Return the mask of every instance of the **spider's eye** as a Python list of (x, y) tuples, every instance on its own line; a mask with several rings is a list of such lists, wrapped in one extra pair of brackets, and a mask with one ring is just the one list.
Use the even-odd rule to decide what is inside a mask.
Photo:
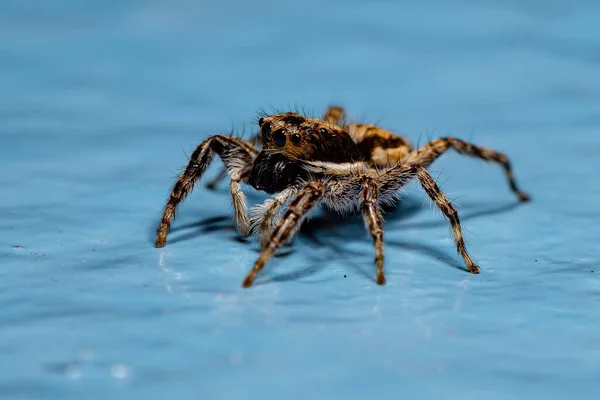
[(300, 144), (301, 140), (301, 136), (298, 134), (292, 134), (290, 138), (293, 144), (294, 143), (296, 145)]
[(259, 126), (262, 126), (264, 121), (264, 119), (262, 116), (258, 121)]
[(320, 133), (324, 135), (326, 135), (328, 132), (329, 131), (325, 128), (320, 128)]
[(285, 131), (286, 130), (280, 129), (273, 132), (272, 137), (274, 141), (277, 146), (284, 146), (286, 142), (286, 138)]
[(261, 133), (263, 137), (265, 140), (269, 140), (271, 136), (271, 128), (270, 124), (266, 123), (268, 124), (263, 125), (261, 129)]

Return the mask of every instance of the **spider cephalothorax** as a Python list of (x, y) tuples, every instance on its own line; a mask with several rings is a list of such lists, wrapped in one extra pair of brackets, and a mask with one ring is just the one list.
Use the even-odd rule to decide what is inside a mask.
[(321, 120), (311, 119), (295, 113), (286, 113), (262, 117), (259, 120), (262, 151), (255, 160), (250, 174), (249, 183), (255, 188), (271, 194), (281, 191), (295, 183), (308, 178), (309, 172), (304, 170), (298, 160), (328, 161), (337, 163), (358, 161), (362, 160), (362, 156), (349, 134), (341, 128), (333, 124)]
[(345, 162), (362, 161), (363, 157), (349, 133), (342, 128), (332, 123), (321, 120), (308, 118), (296, 113), (288, 113), (284, 114), (277, 114), (260, 118), (259, 122), (263, 152), (273, 151), (282, 153), (288, 158), (298, 160), (329, 161), (334, 162)]
[[(257, 274), (279, 246), (291, 239), (310, 210), (320, 204), (339, 213), (361, 211), (373, 240), (376, 252), (377, 283), (384, 284), (383, 259), (383, 232), (380, 205), (393, 202), (397, 198), (399, 189), (410, 180), (418, 179), (423, 189), (450, 222), (458, 251), (472, 274), (480, 271), (467, 252), (457, 212), (427, 171), (430, 164), (448, 149), (453, 148), (459, 153), (498, 163), (503, 166), (511, 188), (523, 202), (529, 199), (516, 185), (508, 159), (504, 154), (450, 137), (435, 140), (414, 151), (408, 140), (382, 128), (368, 124), (345, 124), (343, 108), (331, 106), (322, 119), (314, 119), (295, 113), (276, 114), (259, 118), (260, 133), (259, 138), (246, 141), (231, 136), (217, 135), (209, 137), (199, 145), (190, 158), (189, 163), (174, 186), (164, 211), (160, 227), (157, 232), (156, 247), (164, 246), (177, 204), (185, 198), (208, 166), (216, 152), (225, 164), (225, 169), (209, 186), (214, 187), (221, 178), (230, 175), (230, 189), (239, 233), (245, 236), (252, 230), (259, 236), (263, 251), (242, 285), (249, 288)], [(252, 216), (248, 215), (245, 197), (241, 189), (241, 181), (275, 196), (252, 209)], [(280, 217), (280, 210), (287, 204), (287, 211)], [(263, 150), (253, 147), (259, 141)]]

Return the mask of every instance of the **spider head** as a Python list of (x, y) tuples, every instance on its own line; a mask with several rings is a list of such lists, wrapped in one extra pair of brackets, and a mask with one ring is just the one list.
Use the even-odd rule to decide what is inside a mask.
[(338, 162), (353, 161), (361, 158), (355, 143), (347, 132), (342, 128), (322, 120), (309, 118), (299, 114), (290, 112), (282, 114), (275, 114), (260, 118), (258, 122), (260, 127), (261, 133), (262, 148), (268, 151), (282, 154), (291, 159), (302, 160), (312, 160)]
[(295, 146), (302, 146), (306, 135), (310, 127), (309, 119), (299, 114), (289, 112), (284, 114), (276, 114), (260, 118), (258, 122), (261, 130), (261, 138), (263, 148), (267, 148), (275, 150), (282, 150), (291, 149)]

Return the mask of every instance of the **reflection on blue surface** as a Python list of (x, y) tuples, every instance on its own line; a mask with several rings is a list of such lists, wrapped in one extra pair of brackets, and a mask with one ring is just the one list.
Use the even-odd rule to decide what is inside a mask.
[[(446, 398), (469, 399), (594, 398), (600, 387), (600, 286), (598, 153), (600, 149), (599, 3), (594, 1), (514, 1), (342, 2), (220, 1), (26, 2), (3, 0), (0, 6), (0, 158), (0, 300), (0, 398), (142, 398), (219, 399)], [(386, 215), (385, 246), (388, 286), (375, 285), (372, 244), (359, 218), (344, 220), (319, 213), (291, 246), (269, 264), (253, 289), (241, 290), (240, 283), (258, 254), (254, 240), (238, 241), (231, 219), (227, 187), (211, 192), (200, 186), (181, 207), (170, 241), (164, 249), (153, 248), (153, 230), (171, 185), (196, 145), (210, 133), (251, 130), (258, 107), (283, 109), (301, 107), (318, 114), (330, 102), (342, 103), (357, 118), (406, 134), (415, 144), (449, 134), (506, 152), (512, 159), (519, 182), (535, 201), (521, 206), (507, 188), (500, 168), (453, 154), (444, 155), (430, 170), (460, 207), (469, 248), (482, 269), (481, 276), (467, 275), (455, 253), (448, 224), (413, 184), (398, 209)], [(248, 190), (251, 202), (263, 201), (264, 195)]]

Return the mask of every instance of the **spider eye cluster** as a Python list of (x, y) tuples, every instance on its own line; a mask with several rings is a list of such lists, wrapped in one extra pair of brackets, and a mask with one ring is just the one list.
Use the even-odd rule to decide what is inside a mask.
[(272, 137), (274, 141), (274, 143), (278, 146), (284, 146), (286, 142), (286, 133), (284, 129), (279, 129), (272, 133)]
[(275, 145), (279, 147), (285, 146), (289, 134), (289, 138), (291, 142), (295, 145), (300, 145), (302, 140), (302, 136), (298, 133), (290, 134), (287, 130), (282, 128), (274, 131), (272, 130), (272, 126), (270, 122), (266, 122), (264, 118), (261, 117), (258, 121), (260, 128), (260, 132), (263, 140), (268, 141), (272, 140)]

